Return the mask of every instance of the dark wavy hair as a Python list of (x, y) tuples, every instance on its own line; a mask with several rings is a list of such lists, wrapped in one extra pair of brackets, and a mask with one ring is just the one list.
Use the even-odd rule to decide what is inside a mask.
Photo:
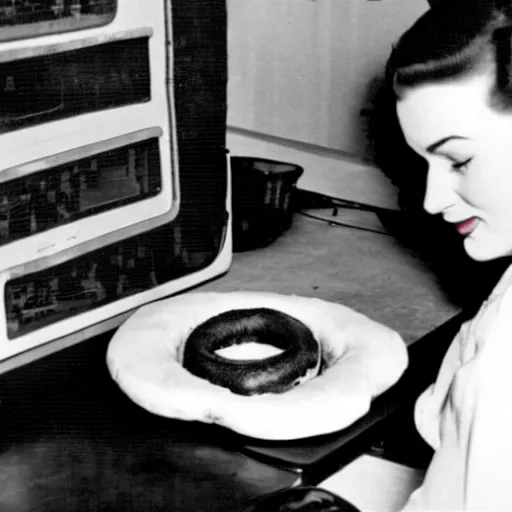
[(484, 69), (495, 73), (495, 83), (490, 92), (491, 104), (498, 108), (512, 108), (512, 10), (510, 1), (498, 0), (445, 0), (437, 3), (414, 23), (402, 36), (393, 50), (388, 62), (387, 76), (399, 98), (403, 90), (416, 85), (431, 82), (438, 82), (462, 78)]
[[(433, 268), (443, 288), (454, 301), (462, 306), (487, 296), (508, 263), (500, 261), (480, 263), (472, 261), (464, 251), (460, 237), (438, 216), (430, 216), (422, 209), (428, 167), (426, 161), (414, 152), (406, 143), (396, 114), (396, 103), (408, 88), (421, 84), (461, 79), (483, 69), (495, 72), (496, 82), (489, 92), (490, 105), (503, 110), (512, 107), (512, 1), (464, 0), (439, 0), (405, 32), (394, 47), (385, 69), (385, 78), (374, 100), (374, 111), (369, 125), (375, 163), (397, 188), (399, 205), (406, 219), (393, 232), (404, 245), (410, 247)], [(471, 284), (466, 280), (467, 275), (472, 275)]]
[(489, 92), (490, 105), (503, 109), (512, 106), (512, 0), (438, 0), (402, 35), (393, 49), (386, 65), (383, 83), (376, 96), (374, 114), (370, 122), (370, 130), (376, 163), (399, 189), (404, 187), (415, 190), (410, 201), (417, 201), (418, 196), (423, 194), (424, 183), (416, 176), (413, 183), (408, 182), (413, 178), (401, 172), (401, 166), (393, 165), (389, 160), (393, 148), (422, 173), (424, 180), (426, 173), (426, 162), (413, 153), (403, 138), (396, 114), (396, 103), (407, 89), (421, 84), (460, 79), (484, 69), (495, 73), (495, 83)]

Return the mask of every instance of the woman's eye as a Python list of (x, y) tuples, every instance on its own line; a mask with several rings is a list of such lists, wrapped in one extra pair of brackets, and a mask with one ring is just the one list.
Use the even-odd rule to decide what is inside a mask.
[(469, 164), (471, 162), (472, 158), (469, 158), (465, 160), (460, 162), (454, 162), (452, 165), (452, 169), (456, 170), (457, 171), (465, 170)]

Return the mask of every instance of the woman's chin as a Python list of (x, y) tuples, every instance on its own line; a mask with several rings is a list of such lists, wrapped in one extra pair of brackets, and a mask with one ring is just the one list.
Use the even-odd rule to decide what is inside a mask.
[(478, 238), (472, 236), (474, 235), (470, 235), (464, 239), (464, 248), (467, 255), (476, 262), (486, 262), (512, 255), (512, 248), (494, 244), (490, 241), (486, 242)]

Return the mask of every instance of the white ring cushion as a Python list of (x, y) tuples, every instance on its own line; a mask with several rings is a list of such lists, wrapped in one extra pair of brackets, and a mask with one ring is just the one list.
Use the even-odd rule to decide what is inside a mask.
[[(169, 418), (218, 424), (244, 435), (267, 440), (290, 440), (334, 432), (346, 428), (369, 410), (371, 400), (393, 385), (399, 378), (408, 364), (407, 346), (395, 331), (345, 306), (314, 298), (281, 295), (273, 293), (240, 291), (228, 293), (205, 292), (187, 293), (152, 303), (138, 309), (117, 331), (107, 347), (107, 363), (110, 373), (121, 389), (136, 403), (152, 413)], [(295, 317), (310, 328), (321, 347), (326, 366), (320, 375), (284, 393), (247, 396), (234, 394), (229, 390), (192, 375), (181, 364), (185, 341), (192, 330), (201, 323), (215, 315), (232, 309), (269, 307)]]

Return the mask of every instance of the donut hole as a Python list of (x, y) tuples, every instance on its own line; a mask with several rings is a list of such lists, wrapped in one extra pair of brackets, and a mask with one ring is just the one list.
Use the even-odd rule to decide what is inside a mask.
[(283, 352), (283, 350), (272, 345), (257, 341), (247, 341), (240, 344), (235, 344), (228, 347), (222, 348), (215, 351), (216, 355), (224, 359), (233, 360), (259, 360), (268, 358)]
[(280, 311), (268, 308), (250, 308), (229, 310), (209, 318), (192, 330), (185, 343), (183, 367), (194, 375), (241, 395), (253, 395), (267, 393), (282, 393), (318, 375), (322, 361), (320, 347), (311, 330), (303, 323), (297, 319)]

